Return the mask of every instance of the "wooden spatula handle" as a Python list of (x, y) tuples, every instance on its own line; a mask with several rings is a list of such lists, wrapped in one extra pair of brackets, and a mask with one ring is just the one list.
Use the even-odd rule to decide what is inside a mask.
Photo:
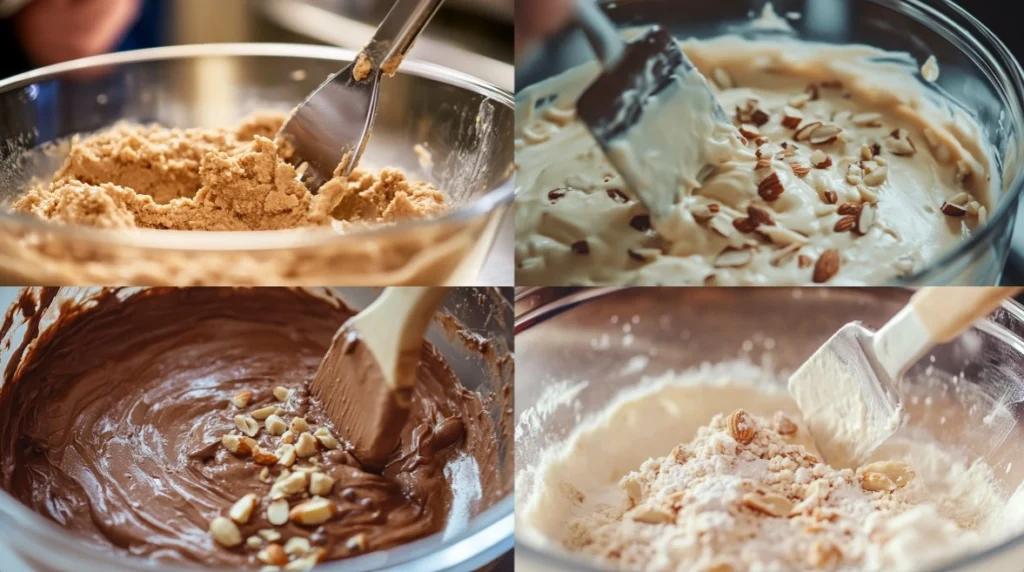
[(921, 289), (912, 297), (911, 306), (934, 341), (940, 343), (948, 342), (968, 328), (971, 324), (993, 312), (1003, 301), (1021, 292), (1022, 288), (1018, 287), (930, 287)]

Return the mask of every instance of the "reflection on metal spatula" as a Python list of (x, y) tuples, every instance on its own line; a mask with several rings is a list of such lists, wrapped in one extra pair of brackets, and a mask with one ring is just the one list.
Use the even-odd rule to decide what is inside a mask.
[(332, 177), (337, 167), (345, 160), (341, 175), (348, 175), (359, 161), (372, 131), (376, 110), (382, 74), (393, 75), (402, 59), (442, 4), (443, 0), (396, 0), (357, 60), (332, 76), (298, 106), (278, 134), (293, 146), (295, 153), (289, 160), (297, 166), (306, 163), (303, 181), (314, 192)]
[(612, 23), (593, 0), (577, 0), (577, 19), (604, 68), (602, 73), (577, 102), (577, 113), (590, 130), (615, 168), (650, 213), (656, 229), (671, 239), (675, 238), (667, 218), (683, 189), (697, 187), (709, 170), (702, 148), (716, 130), (716, 124), (729, 124), (729, 119), (711, 92), (704, 78), (682, 52), (672, 36), (667, 31), (655, 26), (633, 41), (624, 42)]
[(899, 383), (904, 372), (935, 345), (951, 341), (977, 321), (991, 313), (1005, 300), (1020, 292), (1022, 288), (985, 288), (944, 287), (922, 289), (913, 296), (910, 303), (875, 334), (857, 323), (846, 324), (789, 378), (788, 387), (824, 460), (833, 466), (843, 468), (859, 466), (885, 441), (897, 431), (906, 419), (899, 395)]

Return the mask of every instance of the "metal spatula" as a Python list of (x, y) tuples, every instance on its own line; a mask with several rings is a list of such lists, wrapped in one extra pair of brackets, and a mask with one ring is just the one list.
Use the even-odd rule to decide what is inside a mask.
[(839, 468), (858, 467), (886, 440), (896, 432), (906, 419), (899, 395), (899, 384), (905, 371), (935, 345), (951, 341), (977, 321), (991, 313), (1005, 300), (1020, 292), (1022, 288), (990, 288), (942, 287), (923, 289), (917, 292), (906, 307), (875, 333), (856, 323), (846, 324), (789, 378), (788, 388), (798, 405), (816, 445), (827, 463)]
[(577, 19), (604, 68), (602, 73), (577, 102), (577, 114), (590, 130), (612, 164), (648, 210), (656, 227), (663, 234), (672, 229), (659, 228), (658, 221), (664, 220), (678, 199), (679, 190), (683, 185), (697, 186), (708, 170), (702, 154), (703, 142), (710, 138), (716, 123), (729, 123), (729, 119), (708, 87), (706, 81), (682, 52), (672, 36), (656, 25), (632, 42), (624, 42), (613, 24), (593, 0), (577, 0)]
[(354, 456), (369, 470), (381, 470), (398, 443), (408, 415), (425, 333), (428, 326), (450, 289), (439, 287), (393, 287), (387, 289), (367, 308), (347, 321), (339, 329), (310, 386), (311, 394), (323, 404), (328, 417), (343, 436), (351, 442)]
[[(302, 179), (310, 189), (315, 191), (332, 176), (343, 160), (347, 161), (341, 174), (348, 175), (357, 164), (362, 155), (373, 127), (382, 73), (389, 76), (393, 75), (402, 59), (442, 4), (443, 0), (396, 0), (394, 4), (357, 60), (332, 76), (298, 106), (278, 134), (294, 147), (295, 153), (289, 160), (296, 166), (307, 163)], [(365, 60), (371, 68), (367, 71), (359, 65)]]

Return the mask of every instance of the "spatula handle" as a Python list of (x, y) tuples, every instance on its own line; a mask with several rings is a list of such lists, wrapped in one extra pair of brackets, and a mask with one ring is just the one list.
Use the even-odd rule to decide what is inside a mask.
[(625, 44), (616, 28), (612, 22), (597, 4), (595, 0), (577, 0), (577, 22), (584, 32), (595, 53), (606, 69), (614, 65), (624, 53)]
[(949, 342), (981, 318), (989, 315), (1006, 300), (1021, 292), (1022, 288), (1016, 287), (935, 287), (920, 289), (911, 299), (911, 306), (934, 342), (939, 343)]
[(410, 49), (423, 30), (442, 5), (443, 0), (396, 0), (388, 13), (377, 29), (375, 34), (366, 48), (367, 54), (374, 66), (382, 65), (387, 61), (397, 57), (403, 57)]

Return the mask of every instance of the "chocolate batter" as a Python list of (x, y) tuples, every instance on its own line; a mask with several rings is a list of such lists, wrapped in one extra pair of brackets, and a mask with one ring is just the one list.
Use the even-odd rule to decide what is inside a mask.
[[(494, 427), (477, 394), (464, 390), (436, 350), (425, 342), (410, 417), (403, 429), (401, 442), (381, 474), (364, 471), (324, 416), (320, 404), (309, 400), (307, 388), (337, 329), (353, 312), (342, 304), (301, 291), (275, 289), (152, 289), (136, 294), (107, 290), (89, 307), (65, 301), (56, 325), (39, 335), (35, 329), (44, 310), (56, 302), (48, 291), (38, 301), (25, 294), (0, 329), (3, 338), (18, 312), (28, 317), (32, 347), (13, 348), (15, 368), (8, 368), (0, 399), (0, 485), (21, 502), (100, 546), (167, 563), (197, 563), (213, 566), (262, 566), (283, 547), (291, 548), (287, 561), (336, 559), (392, 547), (442, 530), (452, 498), (452, 486), (443, 473), (447, 461), (466, 455), (477, 462), (484, 499), (493, 494), (497, 459)], [(333, 517), (321, 524), (302, 525), (295, 506), (316, 498), (307, 490), (288, 498), (292, 518), (283, 525), (270, 524), (267, 513), (274, 481), (288, 469), (280, 463), (258, 465), (254, 454), (232, 454), (225, 443), (245, 437), (234, 421), (266, 407), (279, 408), (276, 413), (292, 430), (301, 416), (317, 439), (315, 455), (295, 459), (290, 474), (317, 472), (333, 479), (333, 487), (321, 496), (332, 504)], [(236, 523), (242, 542), (229, 548), (215, 541), (209, 527), (215, 519), (226, 520), (232, 505), (249, 493), (259, 498), (247, 522)], [(277, 452), (285, 435), (272, 435), (269, 417), (259, 421), (255, 440), (263, 454)], [(328, 436), (339, 437), (337, 448), (331, 449)]]

